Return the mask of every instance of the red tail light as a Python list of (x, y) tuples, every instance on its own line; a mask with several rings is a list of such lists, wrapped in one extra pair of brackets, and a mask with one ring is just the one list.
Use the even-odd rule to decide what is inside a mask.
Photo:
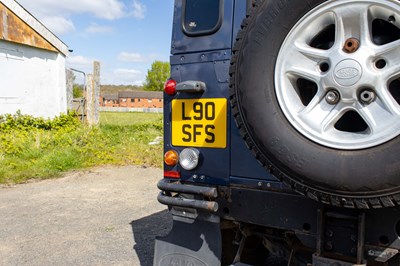
[(164, 91), (169, 95), (175, 95), (176, 93), (176, 88), (177, 82), (175, 80), (171, 79), (170, 79), (168, 80), (167, 80), (164, 86)]
[(164, 178), (174, 178), (179, 179), (181, 177), (180, 172), (176, 171), (164, 171)]

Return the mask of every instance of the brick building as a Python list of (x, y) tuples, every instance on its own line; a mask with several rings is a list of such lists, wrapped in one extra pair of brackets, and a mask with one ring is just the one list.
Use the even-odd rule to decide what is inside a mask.
[(163, 106), (163, 92), (157, 92), (135, 91), (122, 91), (124, 92), (119, 92), (118, 96), (119, 102), (119, 107), (142, 108), (162, 108)]
[(100, 102), (100, 106), (111, 107), (119, 107), (119, 99), (117, 95), (104, 95), (103, 97), (99, 97), (101, 98), (99, 102)]

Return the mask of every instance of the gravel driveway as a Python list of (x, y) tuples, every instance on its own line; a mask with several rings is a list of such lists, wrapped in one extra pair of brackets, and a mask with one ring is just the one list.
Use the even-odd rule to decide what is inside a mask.
[(156, 235), (165, 235), (171, 227), (171, 220), (165, 206), (158, 203), (156, 199), (158, 192), (156, 185), (162, 174), (162, 169), (130, 167), (101, 168), (88, 171), (71, 173), (60, 179), (42, 181), (10, 187), (0, 188), (0, 265), (143, 265), (147, 266), (152, 265), (154, 239)]

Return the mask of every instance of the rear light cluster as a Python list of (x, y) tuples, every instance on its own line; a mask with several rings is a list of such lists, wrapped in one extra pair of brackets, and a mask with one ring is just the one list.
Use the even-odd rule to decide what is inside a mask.
[[(164, 155), (164, 161), (167, 166), (173, 167), (179, 164), (182, 168), (189, 171), (194, 169), (198, 166), (200, 153), (198, 149), (192, 148), (184, 148), (178, 155), (178, 152), (174, 150), (167, 151)], [(164, 89), (165, 93), (172, 96), (177, 93), (177, 82), (172, 79), (168, 79), (164, 85)], [(164, 176), (172, 178), (180, 178), (180, 172), (172, 170), (170, 171), (164, 171)]]
[(171, 166), (175, 166), (179, 163), (182, 168), (186, 170), (192, 170), (194, 169), (198, 166), (199, 160), (200, 151), (194, 148), (186, 148), (182, 150), (180, 154), (174, 150), (170, 150), (165, 153), (164, 157), (164, 161), (166, 165)]

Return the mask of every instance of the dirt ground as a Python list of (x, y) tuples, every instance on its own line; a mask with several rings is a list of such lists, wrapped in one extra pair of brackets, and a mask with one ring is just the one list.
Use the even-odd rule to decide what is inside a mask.
[(9, 187), (0, 188), (0, 265), (143, 265), (148, 266), (152, 265), (154, 239), (156, 235), (166, 235), (171, 228), (171, 220), (165, 206), (158, 203), (156, 199), (158, 192), (156, 185), (162, 174), (162, 169), (146, 168), (129, 166), (100, 168), (87, 171), (70, 173), (61, 179), (48, 180)]

